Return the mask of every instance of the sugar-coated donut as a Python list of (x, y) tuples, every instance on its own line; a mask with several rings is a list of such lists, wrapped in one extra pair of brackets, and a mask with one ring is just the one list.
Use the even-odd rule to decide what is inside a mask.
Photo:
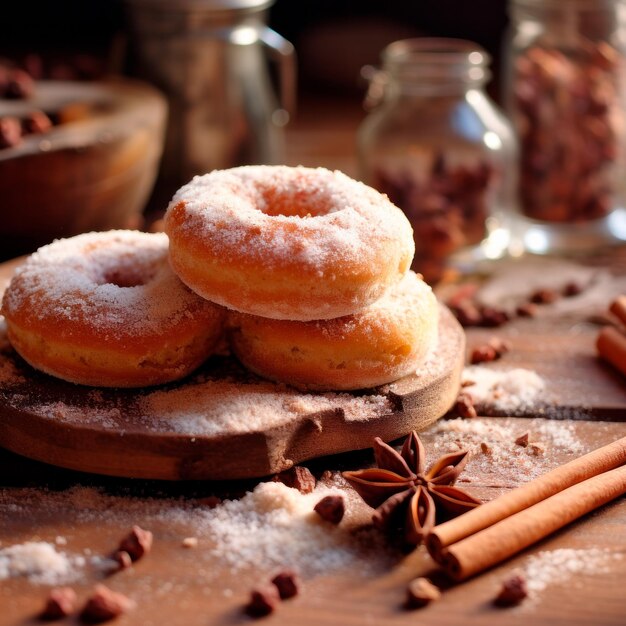
[(412, 229), (405, 215), (383, 195), (341, 173), (319, 168), (276, 166), (244, 166), (198, 176), (176, 193), (165, 214), (165, 230), (170, 238), (170, 261), (174, 270), (187, 285), (203, 297), (234, 310), (270, 318), (302, 321), (334, 318), (354, 313), (378, 299), (408, 272), (414, 253)]
[(301, 388), (320, 390), (349, 390), (373, 387), (396, 380), (416, 370), (434, 348), (438, 339), (438, 304), (430, 287), (413, 272), (409, 272), (402, 281), (379, 300), (358, 313), (336, 319), (305, 322), (268, 319), (230, 311), (227, 322), (232, 349), (241, 362), (250, 370), (266, 378), (291, 384)]
[(111, 231), (100, 233), (90, 233), (57, 241), (41, 248), (18, 269), (3, 297), (2, 312), (6, 319), (9, 339), (16, 351), (33, 367), (64, 380), (85, 385), (116, 387), (136, 387), (164, 383), (181, 378), (196, 368), (211, 352), (222, 333), (225, 316), (224, 309), (199, 297), (182, 283), (170, 268), (168, 261), (168, 240), (165, 234), (150, 234), (133, 231)]

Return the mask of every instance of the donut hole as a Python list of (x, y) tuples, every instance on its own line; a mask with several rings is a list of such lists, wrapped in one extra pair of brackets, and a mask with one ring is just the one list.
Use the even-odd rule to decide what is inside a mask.
[(264, 214), (274, 217), (280, 216), (289, 217), (309, 218), (326, 214), (332, 212), (332, 208), (331, 203), (322, 198), (318, 190), (302, 189), (297, 188), (286, 190), (279, 190), (269, 187), (265, 187), (260, 189), (262, 201), (259, 205), (260, 209)]
[(101, 279), (101, 284), (111, 284), (120, 288), (132, 288), (146, 285), (152, 281), (156, 276), (160, 266), (159, 262), (145, 259), (144, 262), (114, 266), (104, 269)]

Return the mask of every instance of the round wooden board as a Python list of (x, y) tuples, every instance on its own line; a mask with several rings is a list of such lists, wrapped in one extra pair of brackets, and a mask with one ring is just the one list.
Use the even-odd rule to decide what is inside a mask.
[[(422, 371), (380, 388), (353, 393), (308, 393), (260, 379), (243, 370), (231, 356), (214, 357), (189, 378), (163, 387), (136, 390), (96, 389), (66, 383), (32, 369), (9, 347), (4, 327), (0, 332), (0, 445), (21, 455), (70, 469), (123, 477), (173, 480), (196, 479), (234, 479), (265, 476), (317, 457), (371, 447), (375, 435), (390, 441), (430, 425), (448, 411), (457, 396), (465, 352), (465, 333), (449, 311), (442, 305), (440, 319), (440, 342), (436, 353)], [(13, 263), (0, 268), (0, 289), (5, 275), (15, 267)]]

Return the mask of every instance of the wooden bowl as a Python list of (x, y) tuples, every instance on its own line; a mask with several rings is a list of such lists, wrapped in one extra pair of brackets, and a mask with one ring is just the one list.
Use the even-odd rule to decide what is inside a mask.
[(118, 79), (98, 83), (52, 81), (42, 81), (36, 84), (36, 96), (26, 100), (0, 101), (0, 115), (22, 117), (36, 109), (60, 117), (63, 122), (44, 134), (26, 136), (20, 145), (0, 151), (0, 254), (5, 258), (30, 252), (55, 238), (72, 236), (87, 231), (140, 227), (142, 222), (141, 214), (154, 182), (162, 152), (167, 108), (164, 97), (152, 87), (137, 81)]

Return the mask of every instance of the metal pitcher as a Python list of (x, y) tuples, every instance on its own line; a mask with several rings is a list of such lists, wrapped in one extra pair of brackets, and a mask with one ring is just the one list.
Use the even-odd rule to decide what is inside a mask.
[[(281, 163), (284, 159), (283, 128), (295, 106), (295, 61), (294, 46), (265, 24), (266, 11), (275, 0), (128, 0), (132, 72), (160, 88), (168, 96), (170, 111), (160, 182), (161, 195), (169, 195), (197, 174), (238, 165)], [(276, 62), (280, 102), (275, 94), (266, 57)]]

